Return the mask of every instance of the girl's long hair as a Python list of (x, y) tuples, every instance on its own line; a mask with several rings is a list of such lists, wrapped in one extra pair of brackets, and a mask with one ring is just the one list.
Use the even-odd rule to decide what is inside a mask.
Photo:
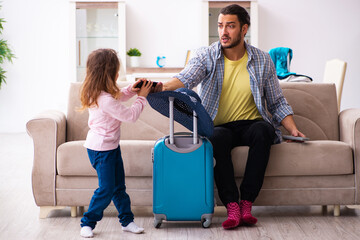
[(94, 106), (98, 106), (97, 100), (102, 90), (110, 94), (117, 100), (120, 96), (120, 90), (116, 84), (116, 78), (120, 68), (120, 62), (118, 58), (115, 50), (111, 49), (99, 49), (90, 53), (87, 60), (86, 69), (86, 76), (81, 88), (81, 98), (82, 110)]

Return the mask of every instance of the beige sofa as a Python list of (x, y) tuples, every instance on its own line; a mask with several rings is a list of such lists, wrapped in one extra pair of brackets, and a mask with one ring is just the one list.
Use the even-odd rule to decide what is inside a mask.
[[(272, 147), (270, 158), (263, 187), (254, 205), (335, 205), (334, 214), (339, 216), (340, 210), (340, 205), (353, 205), (360, 204), (360, 109), (348, 109), (338, 114), (335, 85), (319, 83), (282, 83), (283, 92), (294, 111), (294, 118), (299, 129), (312, 140), (305, 143), (281, 143)], [(80, 83), (73, 83), (70, 90), (67, 115), (58, 111), (47, 111), (30, 120), (26, 125), (28, 133), (32, 137), (34, 145), (34, 158), (32, 174), (32, 181), (33, 193), (36, 204), (40, 207), (40, 218), (46, 217), (52, 209), (67, 207), (71, 207), (71, 215), (76, 216), (78, 206), (82, 212), (84, 207), (88, 205), (92, 195), (97, 186), (97, 179), (95, 170), (91, 167), (86, 151), (83, 145), (88, 129), (87, 124), (88, 112), (79, 112), (75, 109), (80, 106), (79, 97)], [(152, 206), (152, 167), (151, 150), (156, 139), (160, 138), (169, 133), (168, 119), (164, 117), (147, 105), (139, 120), (135, 123), (123, 123), (120, 143), (125, 167), (127, 191), (131, 198), (132, 206)], [(241, 181), (246, 163), (248, 147), (238, 147), (233, 150), (232, 154), (237, 180)], [(182, 126), (176, 125), (176, 131), (185, 131)], [(215, 193), (217, 205), (222, 204)]]

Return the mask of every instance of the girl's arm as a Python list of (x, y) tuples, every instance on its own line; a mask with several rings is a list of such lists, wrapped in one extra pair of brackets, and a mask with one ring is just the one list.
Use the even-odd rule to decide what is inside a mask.
[(132, 97), (140, 91), (140, 88), (135, 88), (136, 85), (142, 81), (148, 81), (147, 79), (141, 78), (143, 79), (139, 79), (133, 84), (131, 84), (126, 87), (122, 88), (121, 91), (120, 101), (126, 101)]
[(112, 117), (120, 121), (129, 122), (135, 122), (139, 117), (145, 106), (147, 102), (145, 97), (141, 96), (138, 96), (134, 102), (130, 107), (128, 107), (122, 104), (121, 101), (115, 99), (111, 97), (108, 97), (104, 100), (103, 105), (103, 111), (107, 113)]
[(121, 88), (121, 92), (120, 101), (124, 102), (128, 100), (134, 96), (135, 94), (136, 96), (136, 92), (133, 92), (132, 90), (133, 84), (129, 84), (128, 86)]
[[(120, 121), (131, 122), (135, 122), (139, 117), (146, 104), (146, 97), (150, 91), (152, 86), (152, 82), (150, 81), (142, 85), (142, 87), (137, 92), (138, 96), (133, 104), (129, 107), (124, 106), (121, 102), (121, 100), (117, 100), (112, 97), (108, 95), (104, 97), (104, 101), (102, 101), (102, 105), (103, 111), (108, 113), (112, 117)], [(125, 94), (123, 95), (128, 96), (133, 95), (129, 91), (134, 93), (133, 88), (138, 82), (125, 88), (124, 87)]]

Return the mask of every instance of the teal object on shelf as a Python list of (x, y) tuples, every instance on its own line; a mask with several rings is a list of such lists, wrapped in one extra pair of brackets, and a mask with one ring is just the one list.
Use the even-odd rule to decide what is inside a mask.
[(166, 57), (162, 56), (163, 57), (158, 56), (157, 59), (156, 64), (159, 65), (157, 66), (161, 68), (165, 66), (166, 62)]

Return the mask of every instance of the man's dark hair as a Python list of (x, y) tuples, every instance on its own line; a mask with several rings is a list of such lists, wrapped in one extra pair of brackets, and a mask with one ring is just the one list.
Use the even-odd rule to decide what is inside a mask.
[(223, 8), (220, 10), (220, 14), (227, 15), (237, 15), (238, 19), (240, 23), (241, 27), (245, 24), (247, 24), (250, 28), (250, 17), (247, 11), (242, 7), (236, 4), (232, 4)]

